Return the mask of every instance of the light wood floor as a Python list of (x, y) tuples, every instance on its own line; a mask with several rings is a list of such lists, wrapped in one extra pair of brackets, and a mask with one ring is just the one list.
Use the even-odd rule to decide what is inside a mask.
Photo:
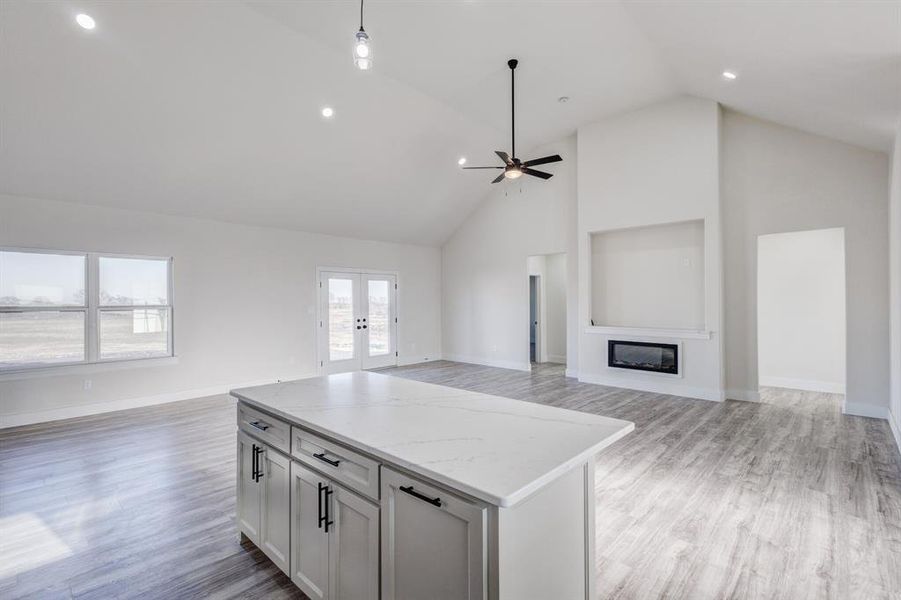
[[(540, 366), (532, 374), (447, 362), (385, 370), (394, 375), (627, 419), (636, 422), (636, 431), (601, 454), (597, 464), (598, 589), (600, 598), (776, 598), (901, 599), (901, 460), (885, 421), (840, 415), (840, 396), (771, 389), (764, 391), (765, 403), (712, 403), (590, 385), (563, 378), (560, 366)], [(234, 404), (227, 396), (216, 397), (0, 431), (0, 598), (302, 598), (291, 584), (257, 549), (239, 544), (234, 524)]]

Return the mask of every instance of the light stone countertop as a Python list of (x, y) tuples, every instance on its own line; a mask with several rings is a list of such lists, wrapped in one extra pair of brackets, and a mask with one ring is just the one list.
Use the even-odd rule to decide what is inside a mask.
[(633, 422), (368, 372), (354, 372), (231, 390), (233, 396), (298, 425), (497, 506), (511, 506), (635, 429)]

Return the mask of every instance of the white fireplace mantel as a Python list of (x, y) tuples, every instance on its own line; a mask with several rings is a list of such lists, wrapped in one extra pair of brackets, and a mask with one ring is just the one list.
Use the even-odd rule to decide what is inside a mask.
[(679, 340), (692, 339), (707, 340), (711, 339), (712, 332), (708, 330), (674, 329), (664, 328), (648, 328), (632, 327), (610, 326), (589, 326), (584, 329), (586, 334), (615, 335), (674, 339)]

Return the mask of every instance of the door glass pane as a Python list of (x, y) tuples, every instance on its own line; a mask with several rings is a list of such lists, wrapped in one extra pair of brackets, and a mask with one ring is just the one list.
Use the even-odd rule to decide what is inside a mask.
[(0, 313), (0, 367), (12, 367), (30, 364), (78, 362), (85, 361), (85, 311), (62, 312), (58, 311), (40, 311), (38, 312)]
[(354, 330), (353, 282), (348, 279), (330, 279), (328, 281), (328, 319), (329, 327), (328, 332), (329, 360), (333, 361), (350, 359), (354, 358)]
[(0, 256), (0, 306), (85, 306), (85, 255), (52, 254), (33, 252), (21, 252), (1, 251)]
[(164, 259), (140, 259), (99, 257), (100, 305), (168, 305), (168, 273), (169, 261)]
[(368, 280), (368, 290), (369, 352), (370, 356), (384, 355), (390, 353), (390, 311), (389, 280)]
[(168, 340), (169, 309), (153, 309), (114, 310), (100, 310), (100, 359), (123, 359), (169, 356)]

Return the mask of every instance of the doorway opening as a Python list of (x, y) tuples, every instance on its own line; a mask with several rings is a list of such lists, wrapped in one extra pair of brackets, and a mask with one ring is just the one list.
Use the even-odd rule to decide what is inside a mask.
[(320, 270), (318, 284), (320, 294), (318, 328), (320, 373), (327, 374), (393, 366), (397, 365), (397, 317), (396, 302), (397, 278), (395, 273), (368, 272), (349, 270)]
[(529, 359), (533, 367), (540, 364), (565, 365), (567, 340), (566, 323), (566, 305), (567, 301), (566, 288), (566, 253), (529, 256), (527, 260), (527, 269), (529, 280)]
[[(763, 235), (758, 237), (757, 303), (758, 351), (758, 382), (762, 401), (782, 397), (794, 400), (823, 396), (822, 401), (844, 403), (846, 368), (846, 288), (844, 228), (833, 228)], [(814, 392), (809, 394), (791, 392)]]

